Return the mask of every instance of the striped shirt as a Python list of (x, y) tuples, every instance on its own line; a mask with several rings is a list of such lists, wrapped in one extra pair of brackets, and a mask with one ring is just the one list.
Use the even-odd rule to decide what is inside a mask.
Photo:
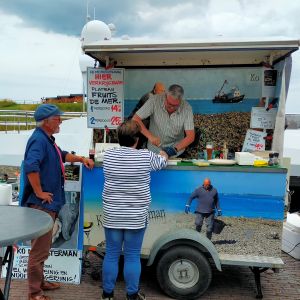
[(148, 220), (148, 211), (151, 200), (150, 189), (150, 171), (160, 170), (167, 165), (167, 160), (163, 157), (147, 150), (148, 149), (139, 150), (128, 147), (119, 147), (121, 148), (107, 150), (104, 155), (103, 165), (104, 177), (105, 181), (102, 195), (104, 216), (103, 221), (104, 227), (122, 229), (139, 229), (147, 226)]
[[(148, 100), (136, 113), (142, 120), (148, 118), (150, 115), (150, 124), (149, 131), (154, 135), (160, 137), (161, 141), (161, 147), (173, 146), (184, 138), (184, 132), (187, 130), (194, 130), (193, 114), (192, 109), (190, 105), (186, 100), (182, 100), (180, 106), (175, 112), (170, 115), (167, 111), (164, 104), (166, 98), (166, 94), (158, 94), (154, 95), (151, 95)], [(151, 144), (148, 140), (148, 149), (158, 154), (161, 149)]]

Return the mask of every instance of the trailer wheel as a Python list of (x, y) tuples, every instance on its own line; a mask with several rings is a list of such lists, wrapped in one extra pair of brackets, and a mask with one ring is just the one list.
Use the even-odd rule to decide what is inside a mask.
[(212, 277), (212, 271), (209, 262), (201, 252), (189, 246), (176, 246), (167, 251), (160, 259), (157, 265), (157, 270), (156, 268), (158, 282), (162, 290), (168, 295), (176, 299), (196, 299), (206, 291), (210, 284)]

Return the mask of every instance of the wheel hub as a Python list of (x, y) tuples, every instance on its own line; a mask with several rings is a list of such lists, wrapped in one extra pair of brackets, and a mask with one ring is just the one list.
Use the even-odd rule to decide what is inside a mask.
[(175, 261), (171, 264), (169, 269), (168, 274), (170, 280), (177, 288), (181, 288), (185, 289), (193, 287), (198, 281), (199, 279), (199, 272), (197, 267), (196, 264), (189, 260), (185, 259), (181, 259)]

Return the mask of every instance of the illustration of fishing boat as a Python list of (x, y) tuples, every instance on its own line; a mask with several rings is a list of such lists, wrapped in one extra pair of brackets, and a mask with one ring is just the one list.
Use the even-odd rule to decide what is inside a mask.
[(223, 90), (223, 89), (226, 83), (227, 85), (228, 83), (226, 79), (223, 84), (217, 94), (212, 101), (214, 102), (212, 103), (236, 103), (241, 102), (244, 98), (245, 95), (241, 95), (240, 90), (236, 86), (231, 89), (229, 93), (225, 93)]

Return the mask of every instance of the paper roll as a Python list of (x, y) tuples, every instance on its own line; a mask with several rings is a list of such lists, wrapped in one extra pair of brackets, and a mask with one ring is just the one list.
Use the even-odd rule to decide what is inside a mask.
[(0, 184), (0, 205), (11, 205), (12, 203), (12, 185), (10, 184)]

